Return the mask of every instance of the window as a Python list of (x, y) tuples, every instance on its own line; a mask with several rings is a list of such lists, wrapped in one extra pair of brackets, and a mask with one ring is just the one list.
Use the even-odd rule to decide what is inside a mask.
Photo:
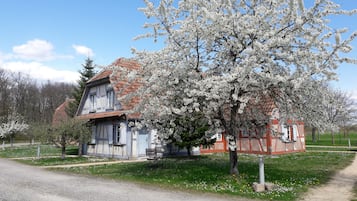
[(113, 140), (115, 144), (119, 144), (120, 140), (120, 124), (116, 124), (118, 125), (114, 125), (113, 128)]
[(90, 100), (90, 112), (96, 112), (95, 104), (96, 102), (96, 95), (94, 94), (90, 94), (89, 98)]
[(108, 90), (107, 93), (107, 109), (114, 109), (114, 91), (112, 90)]
[(282, 135), (281, 139), (285, 142), (289, 142), (290, 140), (290, 127), (287, 125), (282, 125)]
[(121, 124), (117, 124), (113, 125), (113, 141), (116, 145), (117, 144), (121, 145), (126, 144), (126, 127), (125, 123), (119, 123)]
[(291, 133), (293, 134), (292, 138), (294, 142), (298, 140), (297, 139), (299, 135), (298, 130), (298, 126), (297, 125), (293, 125), (292, 128), (293, 132)]
[(216, 136), (216, 140), (218, 141), (222, 141), (222, 134), (221, 133), (217, 133)]
[(281, 139), (285, 142), (293, 142), (297, 141), (297, 140), (299, 134), (298, 133), (298, 129), (297, 125), (287, 126), (289, 125), (282, 125), (282, 134)]

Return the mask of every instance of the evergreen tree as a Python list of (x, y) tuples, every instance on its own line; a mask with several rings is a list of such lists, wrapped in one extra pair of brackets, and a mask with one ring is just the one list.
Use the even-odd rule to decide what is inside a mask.
[[(74, 90), (72, 94), (74, 101), (70, 101), (68, 107), (67, 109), (66, 107), (66, 112), (70, 117), (74, 117), (76, 114), (76, 112), (80, 103), (83, 93), (85, 89), (86, 84), (95, 74), (95, 70), (94, 72), (95, 65), (93, 64), (93, 60), (88, 57), (87, 57), (85, 61), (85, 64), (82, 64), (83, 68), (79, 73), (80, 73), (80, 78), (77, 83), (78, 83), (78, 85)], [(78, 155), (80, 156), (86, 151), (84, 151), (86, 144), (87, 138), (89, 134), (90, 133), (77, 133), (78, 145), (79, 149), (78, 151)]]
[(72, 96), (74, 99), (74, 101), (71, 101), (66, 111), (67, 113), (70, 117), (74, 117), (76, 113), (78, 107), (83, 93), (87, 82), (89, 80), (95, 75), (95, 70), (94, 72), (95, 65), (93, 64), (93, 60), (88, 57), (87, 58), (85, 61), (85, 64), (82, 64), (83, 68), (80, 72), (79, 70), (80, 76), (80, 78), (77, 83), (78, 83), (78, 85), (74, 90), (72, 94)]

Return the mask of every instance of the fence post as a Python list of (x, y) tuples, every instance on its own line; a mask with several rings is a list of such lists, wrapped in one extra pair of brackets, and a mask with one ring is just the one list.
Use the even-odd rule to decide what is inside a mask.
[(2, 146), (2, 150), (5, 150), (5, 141), (3, 140)]
[(348, 139), (348, 145), (350, 149), (351, 147), (351, 142), (349, 137)]
[(37, 150), (37, 157), (39, 160), (40, 156), (40, 145), (38, 143)]

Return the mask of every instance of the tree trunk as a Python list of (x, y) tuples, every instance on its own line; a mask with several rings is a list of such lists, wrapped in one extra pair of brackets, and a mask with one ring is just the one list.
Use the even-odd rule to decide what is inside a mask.
[(238, 158), (237, 151), (235, 148), (234, 150), (230, 150), (229, 152), (230, 162), (230, 173), (231, 175), (235, 175), (237, 176), (239, 175), (238, 168)]
[(61, 147), (62, 152), (61, 159), (65, 159), (66, 151), (66, 147), (67, 146), (63, 145)]
[(61, 144), (60, 142), (61, 146), (62, 153), (61, 158), (64, 159), (65, 159), (66, 151), (66, 136), (64, 133), (61, 137)]
[(229, 146), (229, 150), (230, 168), (230, 173), (231, 175), (235, 175), (237, 176), (239, 174), (238, 169), (238, 158), (236, 146), (236, 137), (234, 136), (229, 136), (228, 139)]
[(314, 126), (312, 129), (312, 139), (313, 143), (316, 143), (316, 129)]
[(82, 147), (82, 143), (83, 145), (81, 138), (78, 143), (78, 156), (81, 157), (83, 152)]
[(13, 149), (14, 137), (11, 133), (10, 138), (11, 149), (12, 147)]
[(191, 148), (192, 147), (188, 146), (185, 148), (187, 149), (187, 153), (188, 157), (191, 157)]

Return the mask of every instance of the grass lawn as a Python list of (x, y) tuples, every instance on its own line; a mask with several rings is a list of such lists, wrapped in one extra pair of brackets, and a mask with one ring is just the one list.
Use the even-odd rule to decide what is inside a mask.
[(87, 163), (92, 161), (88, 158), (84, 157), (67, 157), (64, 159), (62, 159), (58, 157), (48, 157), (50, 158), (45, 157), (47, 158), (43, 158), (37, 159), (35, 158), (31, 159), (18, 159), (19, 162), (26, 164), (38, 166), (48, 166), (59, 165), (72, 164)]
[[(228, 174), (229, 170), (228, 154), (207, 155), (190, 158), (167, 158), (157, 161), (149, 161), (141, 162), (91, 166), (85, 167), (59, 168), (57, 170), (96, 176), (113, 179), (131, 181), (149, 185), (156, 185), (162, 188), (207, 192), (268, 200), (295, 200), (310, 187), (321, 184), (326, 183), (334, 172), (347, 166), (354, 159), (354, 154), (344, 153), (309, 152), (303, 153), (275, 156), (265, 156), (265, 181), (274, 183), (277, 187), (274, 191), (263, 193), (256, 193), (252, 191), (251, 183), (259, 181), (259, 176), (258, 157), (251, 155), (239, 155), (239, 167), (240, 175), (237, 177), (233, 177)], [(109, 159), (104, 159), (80, 157), (67, 157), (64, 161), (58, 157), (61, 155), (60, 149), (53, 146), (45, 145), (41, 145), (41, 156), (47, 156), (39, 159), (32, 158), (20, 161), (23, 163), (42, 166), (83, 163), (100, 161)], [(24, 146), (14, 148), (0, 149), (0, 157), (14, 158), (21, 157), (35, 157), (37, 154), (37, 146)], [(77, 153), (77, 147), (69, 147), (67, 154), (73, 154)], [(357, 196), (357, 183), (354, 188)]]
[(306, 149), (308, 151), (348, 151), (357, 152), (357, 148), (353, 147), (350, 148), (342, 146), (331, 146), (321, 147), (307, 146)]
[(61, 149), (51, 145), (40, 145), (41, 154), (39, 159), (37, 159), (37, 145), (27, 145), (29, 146), (8, 147), (4, 150), (0, 149), (0, 157), (9, 158), (23, 158), (21, 159), (17, 159), (19, 162), (31, 165), (40, 166), (49, 166), (58, 165), (73, 164), (86, 163), (104, 161), (109, 161), (112, 159), (105, 158), (101, 158), (75, 157), (78, 152), (78, 147), (74, 146), (70, 146), (66, 148), (66, 154), (68, 156), (64, 159), (60, 159), (61, 153)]
[[(37, 145), (25, 145), (23, 146), (13, 147), (9, 147), (5, 148), (5, 150), (0, 149), (0, 157), (6, 158), (10, 158), (31, 157), (36, 157), (37, 155)], [(56, 147), (52, 145), (40, 145), (40, 156), (61, 156), (61, 149)], [(73, 146), (70, 146), (66, 148), (66, 154), (69, 155), (74, 155), (78, 153), (78, 148)]]
[(354, 184), (353, 189), (354, 196), (352, 200), (353, 201), (357, 201), (357, 180)]
[(306, 138), (306, 144), (309, 145), (315, 145), (334, 146), (349, 146), (348, 139), (350, 139), (351, 146), (357, 146), (357, 133), (352, 133), (345, 136), (341, 133), (338, 133), (334, 134), (335, 144), (332, 143), (332, 138), (331, 133), (320, 134), (320, 138), (315, 142), (316, 143), (312, 142), (312, 137), (311, 133), (307, 133)]
[[(8, 147), (3, 150), (0, 147), (0, 157), (9, 158), (33, 157), (37, 157), (37, 145), (25, 145), (27, 146), (12, 147)], [(61, 149), (56, 147), (52, 145), (40, 145), (40, 156), (61, 156)], [(78, 148), (74, 146), (68, 146), (66, 149), (66, 154), (69, 155), (74, 155), (78, 153)]]
[(133, 163), (126, 163), (84, 167), (77, 167), (61, 169), (61, 171), (98, 176), (113, 179), (132, 181), (171, 189), (190, 190), (208, 192), (268, 200), (295, 200), (310, 187), (327, 182), (330, 177), (336, 170), (341, 169), (349, 164), (354, 157), (354, 154), (333, 153), (301, 153), (297, 154), (285, 155), (277, 157), (265, 157), (265, 177), (266, 182), (271, 182), (277, 185), (276, 191), (262, 193), (256, 193), (252, 191), (251, 183), (259, 181), (259, 173), (258, 160), (257, 156), (240, 155), (239, 160), (239, 166), (240, 176), (234, 178), (228, 174), (229, 170), (228, 155), (222, 155), (202, 156), (190, 159), (184, 158), (170, 158), (157, 161), (152, 161)]

